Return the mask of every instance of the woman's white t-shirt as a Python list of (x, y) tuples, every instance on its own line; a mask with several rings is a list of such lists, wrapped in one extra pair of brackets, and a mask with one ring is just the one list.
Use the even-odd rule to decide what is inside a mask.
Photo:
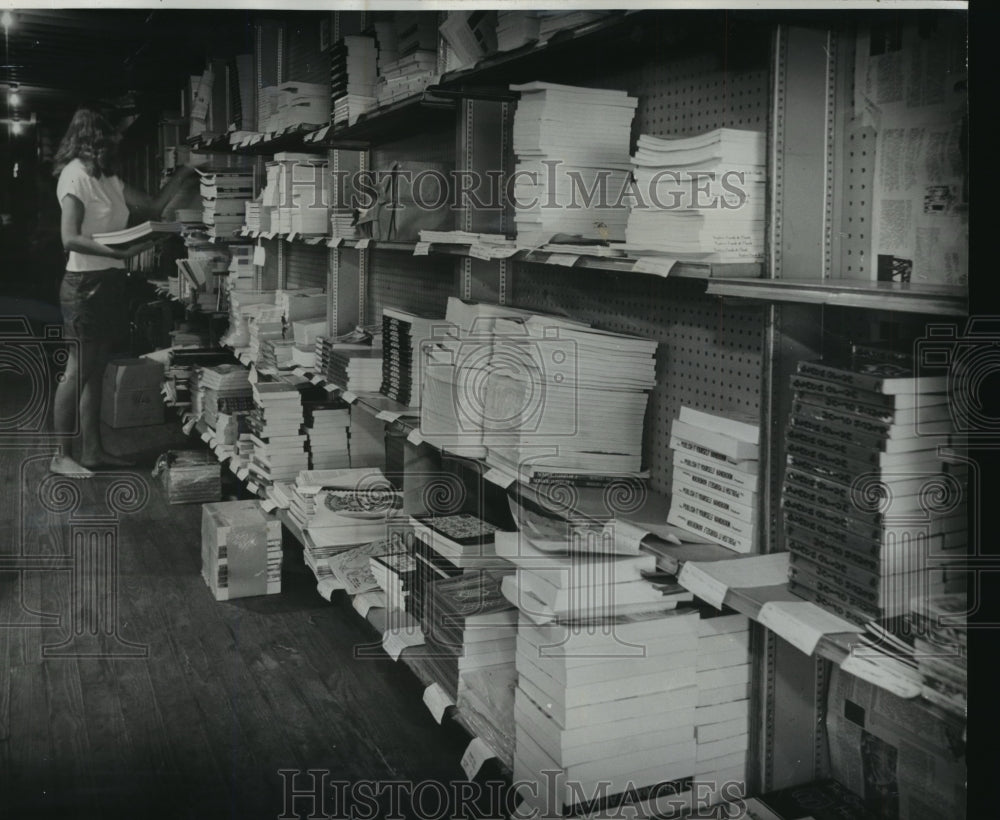
[[(57, 185), (57, 197), (60, 203), (67, 194), (71, 194), (81, 201), (84, 207), (84, 214), (80, 233), (89, 238), (98, 233), (121, 230), (127, 226), (129, 213), (124, 194), (124, 184), (118, 176), (104, 176), (97, 178), (90, 175), (80, 159), (74, 159), (61, 171)], [(70, 251), (66, 267), (67, 271), (88, 271), (125, 267), (124, 261), (116, 259)]]

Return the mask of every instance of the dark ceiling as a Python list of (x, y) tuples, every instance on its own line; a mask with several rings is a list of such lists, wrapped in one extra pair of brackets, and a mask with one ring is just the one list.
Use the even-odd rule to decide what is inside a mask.
[[(13, 22), (5, 37), (0, 72), (0, 92), (16, 82), (20, 96), (17, 115), (27, 120), (33, 114), (44, 124), (60, 128), (80, 101), (98, 99), (141, 110), (161, 108), (178, 108), (184, 77), (202, 72), (207, 56), (226, 56), (253, 51), (251, 12), (212, 10), (124, 10), (80, 9), (74, 10), (12, 9)], [(6, 106), (6, 92), (0, 99), (0, 111)]]

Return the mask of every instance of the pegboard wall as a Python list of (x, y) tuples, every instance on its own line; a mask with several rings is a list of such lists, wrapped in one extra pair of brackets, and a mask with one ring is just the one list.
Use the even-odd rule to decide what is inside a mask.
[(841, 217), (841, 246), (842, 256), (839, 266), (839, 275), (846, 279), (870, 280), (876, 278), (871, 251), (871, 221), (876, 139), (876, 130), (870, 126), (852, 128), (847, 132), (843, 168), (843, 207)]
[(300, 242), (285, 243), (286, 287), (291, 288), (316, 287), (325, 289), (327, 285), (327, 277), (329, 262), (329, 253), (324, 243), (317, 245), (307, 245)]
[(458, 294), (454, 260), (448, 257), (415, 257), (409, 253), (377, 249), (368, 253), (368, 282), (364, 323), (381, 323), (382, 307), (390, 307), (436, 318), (444, 316), (448, 296)]
[(330, 66), (329, 43), (325, 43), (326, 48), (321, 50), (320, 34), (322, 20), (327, 20), (327, 32), (332, 32), (331, 11), (316, 13), (289, 14), (286, 32), (286, 60), (285, 81), (295, 81), (313, 83), (330, 84)]
[(727, 410), (755, 415), (760, 412), (764, 317), (764, 308), (752, 304), (733, 306), (705, 296), (703, 283), (687, 280), (666, 281), (648, 276), (585, 270), (562, 271), (545, 265), (513, 263), (511, 305), (586, 321), (599, 328), (657, 340), (657, 385), (651, 395), (645, 420), (643, 452), (654, 490), (669, 494), (672, 460), (668, 444), (671, 426), (682, 405), (715, 412)]

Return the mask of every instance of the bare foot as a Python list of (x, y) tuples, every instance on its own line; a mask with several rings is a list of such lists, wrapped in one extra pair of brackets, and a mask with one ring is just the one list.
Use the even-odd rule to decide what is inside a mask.
[(93, 472), (85, 467), (81, 465), (72, 458), (64, 455), (55, 455), (50, 464), (50, 472), (72, 478), (87, 479), (93, 477)]
[(103, 451), (98, 454), (96, 458), (82, 458), (81, 461), (87, 468), (96, 469), (114, 467), (133, 467), (137, 464), (129, 459), (113, 455)]

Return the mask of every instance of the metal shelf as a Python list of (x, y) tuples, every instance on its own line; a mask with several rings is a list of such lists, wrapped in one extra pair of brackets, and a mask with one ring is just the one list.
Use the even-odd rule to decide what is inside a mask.
[(751, 280), (724, 278), (714, 278), (708, 283), (707, 294), (718, 296), (774, 302), (816, 304), (913, 313), (962, 316), (968, 314), (968, 290), (958, 286), (887, 282), (871, 282), (844, 280), (770, 279)]
[(456, 103), (453, 98), (437, 96), (430, 89), (384, 107), (363, 113), (353, 125), (336, 127), (328, 126), (314, 131), (305, 138), (305, 145), (324, 150), (332, 149), (364, 150), (379, 143), (396, 140), (408, 134), (415, 134), (425, 130), (430, 126), (454, 115)]

